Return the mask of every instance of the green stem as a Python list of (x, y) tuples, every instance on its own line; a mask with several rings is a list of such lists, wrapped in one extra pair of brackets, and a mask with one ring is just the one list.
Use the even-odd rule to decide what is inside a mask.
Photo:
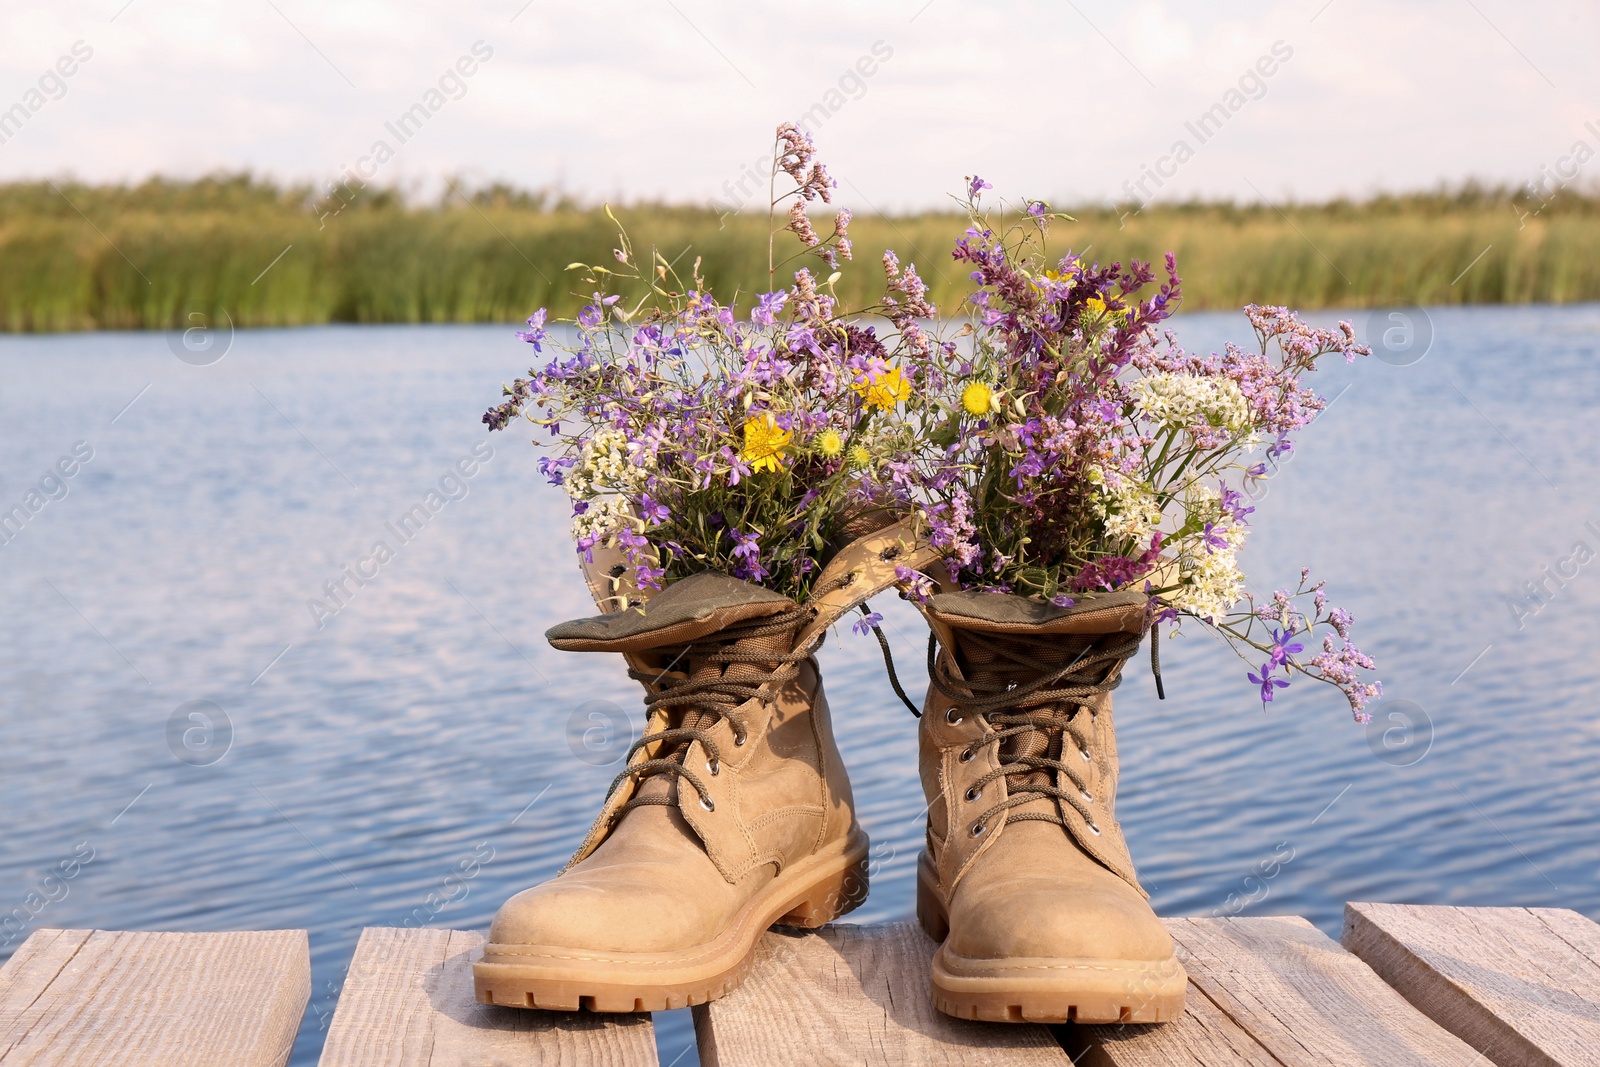
[(781, 141), (775, 135), (773, 157), (769, 179), (769, 245), (768, 249), (769, 269), (769, 291), (775, 272), (775, 267), (773, 262), (775, 234), (774, 224), (775, 208), (777, 201), (775, 195), (776, 174), (779, 168), (778, 146)]

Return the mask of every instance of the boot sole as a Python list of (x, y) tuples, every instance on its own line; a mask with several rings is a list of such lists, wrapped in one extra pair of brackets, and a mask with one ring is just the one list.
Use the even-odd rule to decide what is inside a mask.
[(931, 966), (932, 999), (939, 1012), (961, 1019), (1013, 1023), (1161, 1023), (1176, 1019), (1183, 1011), (1187, 981), (1186, 972), (1175, 956), (1163, 961), (1100, 959), (1016, 959), (1001, 961), (967, 959), (951, 952), (947, 942), (949, 927), (947, 912), (929, 878), (925, 853), (918, 864), (917, 912), (920, 925), (929, 937), (940, 943)]
[(647, 1012), (677, 1009), (718, 999), (738, 986), (749, 970), (760, 938), (773, 924), (816, 929), (857, 908), (867, 897), (869, 838), (856, 826), (845, 840), (789, 869), (743, 907), (726, 929), (715, 940), (675, 952), (587, 954), (579, 950), (549, 946), (489, 945), (473, 969), (476, 1000), (483, 1004), (562, 1011)]

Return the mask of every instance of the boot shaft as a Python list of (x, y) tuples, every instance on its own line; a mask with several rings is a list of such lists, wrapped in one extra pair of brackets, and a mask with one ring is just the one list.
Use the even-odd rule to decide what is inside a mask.
[(684, 578), (639, 608), (560, 624), (546, 634), (558, 650), (620, 652), (644, 688), (649, 712), (645, 734), (634, 748), (598, 819), (568, 867), (589, 856), (633, 809), (666, 804), (677, 811), (725, 879), (733, 883), (765, 863), (781, 870), (825, 842), (845, 836), (854, 825), (853, 799), (833, 735), (828, 706), (815, 660), (798, 648), (813, 614), (778, 594), (720, 574), (705, 573)]
[(974, 862), (1019, 822), (1054, 823), (1083, 853), (1137, 888), (1137, 877), (1114, 810), (1118, 768), (1111, 693), (1148, 626), (1145, 596), (1135, 593), (1110, 593), (1065, 610), (1006, 594), (964, 592), (934, 596), (924, 607), (938, 647), (920, 730), (922, 780), (929, 807), (929, 848), (940, 885), (950, 891)]

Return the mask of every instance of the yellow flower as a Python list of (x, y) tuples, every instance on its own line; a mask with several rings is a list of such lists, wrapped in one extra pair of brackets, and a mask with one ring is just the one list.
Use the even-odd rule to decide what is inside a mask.
[(871, 456), (867, 449), (860, 445), (855, 445), (850, 448), (849, 453), (849, 459), (853, 467), (864, 468), (871, 466)]
[(744, 441), (741, 456), (754, 472), (766, 470), (776, 471), (781, 469), (783, 455), (792, 440), (792, 433), (779, 427), (772, 413), (767, 412), (746, 419), (743, 430)]
[(817, 450), (824, 456), (830, 458), (837, 457), (843, 449), (843, 440), (840, 434), (835, 430), (830, 429), (825, 431), (817, 438), (816, 443)]
[(1085, 301), (1085, 309), (1092, 314), (1101, 316), (1108, 315), (1118, 318), (1126, 317), (1132, 309), (1126, 307), (1113, 310), (1108, 308), (1104, 299), (1098, 296), (1092, 296)]
[(972, 416), (981, 416), (989, 412), (994, 407), (994, 391), (987, 385), (980, 382), (971, 382), (964, 389), (961, 395), (961, 404), (965, 411)]
[[(1049, 268), (1043, 272), (1042, 277), (1050, 281), (1062, 281), (1071, 278), (1072, 272), (1078, 268), (1079, 264), (1076, 257), (1069, 257), (1061, 262), (1058, 268)], [(1036, 282), (1035, 286), (1041, 289), (1045, 287)]]
[(911, 383), (899, 367), (892, 367), (878, 374), (870, 375), (866, 381), (854, 383), (852, 387), (863, 399), (867, 407), (882, 410), (890, 410), (911, 396)]

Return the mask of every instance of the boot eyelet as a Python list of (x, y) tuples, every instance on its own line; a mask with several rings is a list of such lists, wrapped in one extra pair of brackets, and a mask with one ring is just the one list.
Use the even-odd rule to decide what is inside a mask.
[(1094, 798), (1091, 793), (1086, 790), (1080, 790), (1081, 794), (1084, 800), (1089, 802), (1093, 802)]
[(700, 797), (700, 804), (703, 809), (708, 812), (714, 812), (715, 808), (714, 802), (708, 797)]
[(973, 825), (970, 832), (972, 837), (980, 837), (986, 832), (987, 826), (985, 822), (978, 822)]
[(952, 707), (947, 710), (945, 717), (948, 724), (956, 725), (964, 721), (964, 716), (960, 715), (957, 708)]
[(743, 747), (748, 739), (748, 735), (741, 735), (735, 738), (735, 742), (736, 747)]
[(1080, 748), (1079, 750), (1082, 758), (1087, 762), (1092, 762), (1093, 757), (1087, 748)]
[(975, 802), (981, 795), (981, 789), (974, 787), (968, 789), (965, 794), (965, 797), (968, 802)]
[(720, 771), (720, 761), (714, 759), (707, 762), (706, 767), (709, 773), (714, 777), (719, 775)]
[(960, 762), (965, 763), (971, 762), (975, 757), (975, 752), (970, 748), (962, 750), (958, 758)]
[(1088, 830), (1095, 836), (1102, 836), (1102, 831), (1093, 822), (1089, 822), (1087, 825)]

